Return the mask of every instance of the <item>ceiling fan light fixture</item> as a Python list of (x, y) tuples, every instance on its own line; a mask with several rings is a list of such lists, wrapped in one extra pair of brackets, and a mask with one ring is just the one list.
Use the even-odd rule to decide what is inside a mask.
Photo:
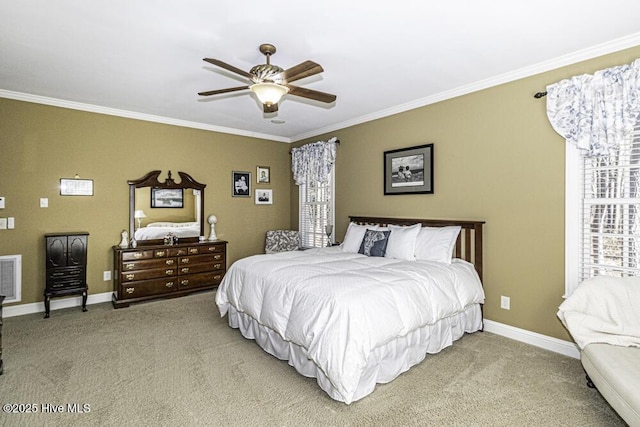
[(267, 82), (257, 83), (249, 86), (250, 90), (255, 93), (259, 100), (264, 104), (268, 106), (278, 103), (282, 97), (289, 92), (289, 88), (278, 84)]

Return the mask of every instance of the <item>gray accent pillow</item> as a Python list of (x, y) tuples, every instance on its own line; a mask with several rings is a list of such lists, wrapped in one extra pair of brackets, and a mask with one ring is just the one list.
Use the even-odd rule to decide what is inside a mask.
[(381, 257), (385, 256), (386, 249), (391, 231), (387, 230), (386, 231), (372, 230), (366, 230), (365, 234), (358, 253), (368, 256)]

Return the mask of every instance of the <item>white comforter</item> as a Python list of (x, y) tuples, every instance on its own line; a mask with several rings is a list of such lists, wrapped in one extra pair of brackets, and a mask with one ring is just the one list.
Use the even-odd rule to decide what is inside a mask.
[(239, 260), (230, 267), (217, 291), (216, 302), (223, 317), (231, 305), (279, 334), (283, 340), (292, 342), (306, 349), (308, 355), (330, 380), (345, 402), (350, 402), (368, 358), (373, 349), (425, 325), (431, 325), (441, 319), (461, 312), (470, 306), (484, 301), (483, 289), (473, 265), (461, 260), (454, 260), (451, 265), (424, 261), (404, 261), (342, 252), (339, 247), (253, 256)]
[(572, 336), (580, 349), (591, 343), (604, 343), (622, 346), (633, 346), (640, 347), (640, 277), (630, 277), (620, 278), (605, 276), (596, 276), (581, 283), (578, 287), (560, 306), (557, 314)]

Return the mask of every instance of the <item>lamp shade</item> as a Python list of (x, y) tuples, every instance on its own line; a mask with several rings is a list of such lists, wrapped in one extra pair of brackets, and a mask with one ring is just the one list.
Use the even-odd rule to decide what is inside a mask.
[(269, 106), (278, 103), (282, 97), (290, 91), (288, 87), (273, 83), (258, 83), (252, 85), (249, 87), (257, 96), (260, 101), (264, 104)]
[(146, 218), (146, 215), (143, 210), (136, 210), (134, 213), (134, 218), (138, 219), (142, 218)]

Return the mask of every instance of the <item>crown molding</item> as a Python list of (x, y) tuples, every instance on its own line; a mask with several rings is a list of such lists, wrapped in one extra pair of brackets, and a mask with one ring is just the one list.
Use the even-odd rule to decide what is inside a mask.
[(112, 108), (0, 89), (0, 97), (29, 102), (140, 120), (197, 129), (288, 143), (295, 142), (323, 134), (332, 132), (422, 107), (510, 82), (593, 58), (640, 45), (640, 32), (608, 42), (604, 43), (513, 71), (446, 91), (410, 102), (354, 118), (290, 137), (285, 137), (189, 121)]
[(0, 97), (22, 101), (35, 103), (59, 107), (108, 115), (152, 122), (223, 133), (290, 143), (290, 138), (271, 135), (230, 128), (195, 122), (148, 114), (77, 102), (25, 93), (11, 91), (0, 89)]
[(333, 132), (342, 129), (418, 108), (485, 89), (514, 81), (604, 55), (640, 45), (640, 32), (631, 35), (575, 52), (496, 76), (413, 101), (349, 120), (341, 122), (292, 137), (290, 141), (294, 142), (322, 134)]

